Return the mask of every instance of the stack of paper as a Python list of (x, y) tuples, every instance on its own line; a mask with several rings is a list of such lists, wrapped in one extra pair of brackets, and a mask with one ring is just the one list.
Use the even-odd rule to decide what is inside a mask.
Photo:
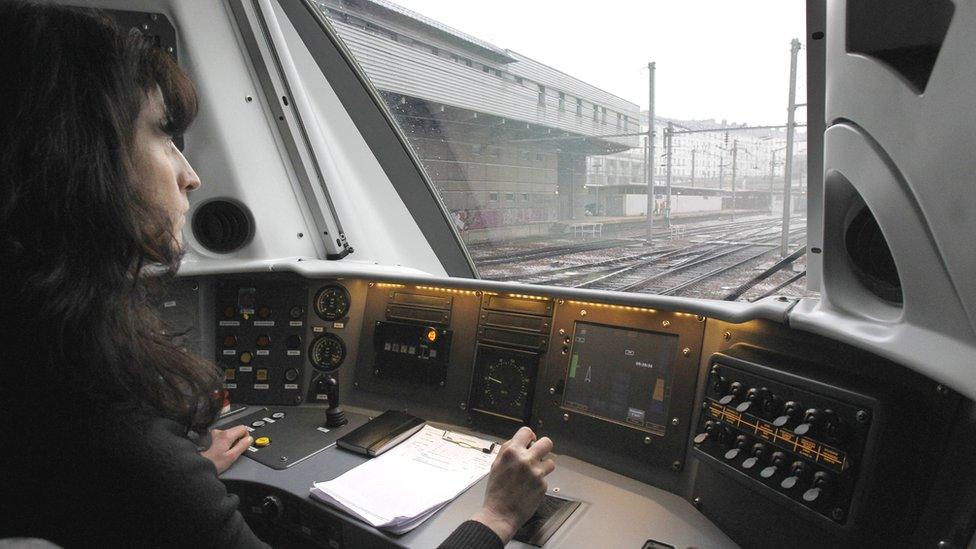
[[(315, 483), (310, 490), (312, 496), (349, 513), (378, 528), (397, 534), (401, 534), (413, 529), (488, 473), (497, 451), (490, 442), (452, 432), (447, 439), (443, 430), (427, 425), (415, 435), (382, 455), (367, 462), (330, 481)], [(494, 450), (489, 453), (478, 449), (490, 447)]]

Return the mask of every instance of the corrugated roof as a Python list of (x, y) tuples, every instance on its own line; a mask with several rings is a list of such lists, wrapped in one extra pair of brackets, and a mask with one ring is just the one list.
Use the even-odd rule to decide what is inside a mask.
[[(608, 124), (593, 120), (591, 114), (585, 111), (582, 116), (575, 116), (575, 105), (567, 104), (565, 110), (559, 110), (557, 97), (547, 96), (545, 106), (538, 106), (538, 89), (498, 77), (417, 48), (400, 43), (381, 34), (371, 33), (360, 27), (332, 19), (332, 24), (375, 86), (380, 89), (451, 106), (594, 137), (622, 133), (608, 116)], [(610, 138), (616, 142), (634, 147), (636, 138)], [(637, 108), (635, 104), (624, 112), (636, 119)]]
[(359, 0), (359, 1), (412, 20), (435, 31), (479, 49), (486, 50), (488, 57), (503, 63), (507, 63), (512, 61), (505, 50), (485, 41), (451, 27), (433, 19), (386, 0)]

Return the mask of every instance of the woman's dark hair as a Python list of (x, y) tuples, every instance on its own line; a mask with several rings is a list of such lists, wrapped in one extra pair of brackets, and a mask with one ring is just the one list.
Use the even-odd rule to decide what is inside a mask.
[(1, 386), (13, 394), (80, 398), (83, 403), (143, 406), (198, 430), (213, 419), (218, 405), (212, 395), (220, 384), (217, 367), (175, 346), (147, 299), (151, 280), (142, 274), (145, 266), (161, 266), (172, 275), (180, 262), (168, 214), (154, 207), (147, 193), (133, 178), (130, 167), (137, 118), (150, 93), (161, 90), (168, 119), (165, 130), (180, 135), (196, 116), (197, 100), (193, 84), (168, 54), (150, 44), (138, 31), (122, 32), (107, 14), (95, 10), (0, 1), (0, 274)]

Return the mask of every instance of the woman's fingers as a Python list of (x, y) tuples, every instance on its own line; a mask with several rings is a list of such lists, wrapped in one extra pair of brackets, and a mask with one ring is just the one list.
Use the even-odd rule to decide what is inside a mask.
[(522, 426), (511, 439), (511, 444), (517, 448), (525, 448), (536, 439), (534, 432), (528, 427)]
[(546, 476), (552, 472), (553, 472), (555, 468), (555, 463), (552, 458), (541, 461), (537, 468), (537, 469), (541, 474), (542, 476)]
[(544, 437), (538, 440), (528, 449), (534, 459), (542, 459), (552, 451), (553, 447), (553, 443), (549, 437)]
[(250, 446), (253, 441), (252, 437), (248, 435), (240, 438), (228, 449), (227, 453), (232, 456), (236, 459), (238, 457)]

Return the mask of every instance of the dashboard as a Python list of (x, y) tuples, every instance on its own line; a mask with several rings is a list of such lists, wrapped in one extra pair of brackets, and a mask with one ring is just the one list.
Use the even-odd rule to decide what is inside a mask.
[(221, 424), (241, 423), (280, 442), (272, 448), (254, 448), (222, 477), (229, 488), (241, 496), (244, 516), (264, 536), (326, 546), (433, 546), (479, 506), (484, 480), (415, 531), (400, 537), (386, 535), (309, 499), (308, 486), (356, 466), (363, 459), (331, 446), (334, 438), (319, 439), (331, 398), (348, 411), (349, 425), (330, 430), (337, 436), (387, 409), (404, 409), (427, 420), (502, 441), (524, 424), (555, 441), (558, 467), (549, 486), (582, 504), (549, 539), (545, 546), (718, 547), (722, 546), (777, 547), (787, 541), (796, 546), (935, 545), (953, 527), (961, 534), (973, 525), (951, 526), (953, 515), (935, 512), (938, 487), (954, 482), (944, 461), (973, 442), (956, 431), (971, 428), (964, 412), (972, 404), (918, 374), (870, 354), (759, 317), (733, 323), (692, 310), (665, 310), (620, 294), (585, 295), (571, 290), (452, 279), (320, 277), (291, 273), (246, 273), (181, 278), (163, 307), (164, 317), (187, 335), (187, 346), (214, 360), (222, 368), (233, 411)]

